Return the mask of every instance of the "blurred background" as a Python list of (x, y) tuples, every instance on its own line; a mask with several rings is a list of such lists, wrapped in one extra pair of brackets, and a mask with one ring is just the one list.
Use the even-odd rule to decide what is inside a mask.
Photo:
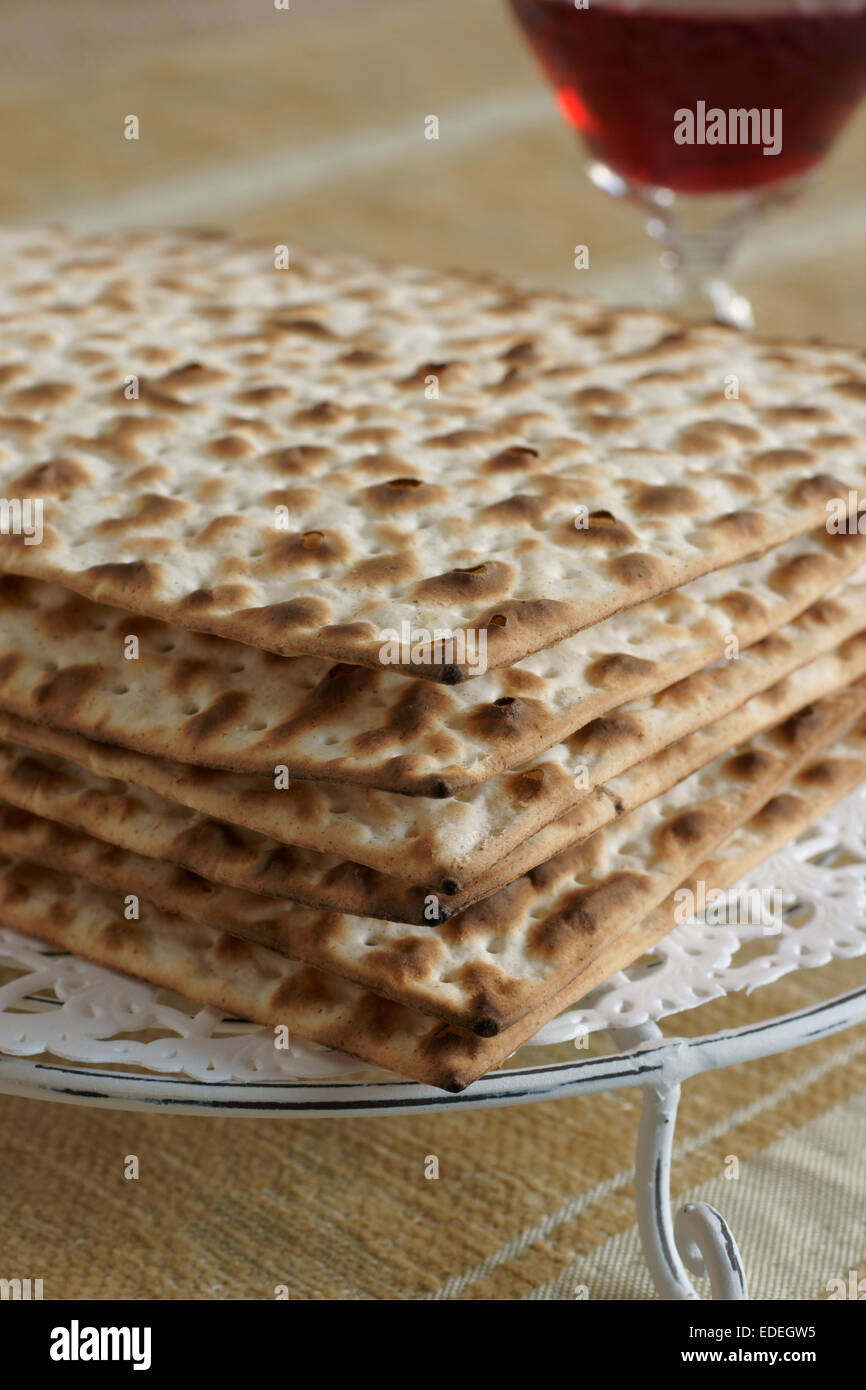
[[(654, 255), (637, 213), (591, 189), (582, 172), (583, 152), (556, 112), (552, 95), (502, 0), (288, 0), (288, 10), (275, 10), (273, 0), (47, 0), (2, 0), (0, 217), (7, 221), (60, 220), (91, 227), (207, 225), (259, 234), (276, 243), (335, 248), (438, 267), (482, 267), (619, 301), (647, 299)], [(861, 110), (840, 137), (809, 196), (776, 216), (749, 239), (736, 268), (738, 284), (752, 298), (760, 332), (866, 343), (866, 116)], [(574, 245), (590, 247), (590, 269), (574, 270)], [(139, 117), (140, 140), (123, 139), (124, 116)], [(424, 139), (424, 117), (439, 117), (440, 139)]]

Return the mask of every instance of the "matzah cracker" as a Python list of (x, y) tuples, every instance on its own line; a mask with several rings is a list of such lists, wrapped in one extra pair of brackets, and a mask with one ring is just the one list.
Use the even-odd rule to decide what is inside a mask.
[[(588, 725), (536, 763), (488, 781), (458, 798), (440, 801), (297, 780), (278, 790), (263, 778), (225, 774), (124, 751), (41, 726), (5, 724), (8, 738), (81, 762), (96, 774), (128, 781), (204, 813), (270, 835), (273, 839), (357, 864), (444, 896), (459, 894), (545, 826), (582, 801), (588, 792), (659, 749), (729, 712), (861, 626), (866, 595), (863, 582), (853, 583), (807, 609), (796, 621), (733, 659), (702, 671), (642, 703), (629, 705)], [(9, 696), (0, 665), (0, 712)], [(841, 661), (846, 668), (852, 658), (847, 650)], [(387, 915), (379, 904), (371, 915)], [(369, 879), (363, 890), (376, 891)]]
[[(719, 719), (658, 752), (582, 798), (575, 809), (541, 829), (453, 898), (433, 895), (364, 866), (277, 842), (272, 838), (196, 813), (166, 798), (110, 777), (99, 777), (76, 762), (47, 753), (24, 752), (20, 738), (39, 746), (41, 729), (12, 720), (9, 732), (19, 743), (0, 741), (0, 796), (17, 807), (147, 857), (176, 864), (212, 882), (344, 913), (414, 924), (444, 921), (627, 812), (665, 791), (730, 748), (834, 690), (866, 676), (866, 630), (840, 648), (819, 658)], [(709, 672), (701, 679), (712, 684), (714, 696), (723, 690), (717, 673)], [(99, 762), (99, 745), (91, 745), (91, 756)], [(743, 675), (742, 664), (724, 669)], [(775, 663), (768, 659), (765, 676)]]
[[(692, 874), (686, 886), (696, 898), (701, 883), (707, 892), (724, 892), (805, 830), (866, 779), (866, 730), (863, 738), (850, 739), (829, 750), (828, 756), (815, 760), (721, 845), (719, 849)], [(679, 921), (678, 908), (682, 900), (676, 890), (660, 906), (629, 931), (610, 940), (601, 956), (579, 980), (572, 982), (555, 1001), (509, 1030), (515, 1047), (520, 1046), (557, 1013), (576, 1004), (610, 976), (634, 963), (672, 930)], [(492, 1049), (508, 1034), (489, 1040)], [(500, 1056), (488, 1064), (495, 1067), (504, 1059)], [(788, 884), (773, 885), (784, 890)], [(693, 1004), (704, 1002), (696, 996)]]
[[(238, 644), (187, 632), (87, 601), (53, 584), (0, 575), (0, 705), (16, 714), (150, 754), (204, 766), (272, 776), (276, 765), (303, 779), (367, 783), (385, 789), (442, 796), (464, 790), (535, 755), (626, 700), (650, 694), (725, 655), (734, 638), (742, 648), (775, 630), (866, 563), (866, 534), (829, 534), (823, 528), (751, 563), (701, 578), (688, 588), (611, 619), (516, 667), (482, 676), (465, 687), (448, 691), (386, 671), (274, 657)], [(355, 797), (353, 805), (384, 807), (388, 800)]]
[[(114, 897), (67, 873), (59, 873), (34, 863), (8, 859), (0, 864), (0, 923), (102, 964), (144, 978), (190, 999), (340, 1050), (409, 1078), (456, 1093), (503, 1062), (559, 1012), (641, 955), (674, 926), (677, 902), (673, 894), (632, 932), (608, 932), (603, 947), (577, 971), (559, 993), (494, 1038), (483, 1038), (424, 1015), (312, 967), (299, 965), (274, 951), (145, 906), (139, 923), (121, 920)], [(744, 825), (742, 870), (735, 855), (725, 858), (717, 875), (712, 860), (701, 865), (683, 884), (695, 890), (700, 879), (722, 889), (806, 827), (866, 777), (866, 729), (839, 741), (827, 754), (811, 763)]]
[[(61, 583), (97, 599), (286, 654), (305, 653), (377, 667), (386, 631), (485, 630), (491, 666), (513, 662), (613, 613), (709, 571), (768, 549), (826, 520), (825, 504), (866, 490), (866, 377), (861, 356), (851, 348), (760, 341), (719, 325), (688, 326), (664, 313), (616, 309), (483, 276), (458, 276), (292, 251), (290, 269), (275, 268), (274, 248), (187, 233), (94, 235), (31, 227), (0, 234), (0, 402), (7, 438), (0, 480), (5, 497), (45, 499), (44, 538), (37, 546), (12, 533), (0, 547), (3, 567)], [(427, 657), (412, 673), (453, 681), (473, 672), (459, 657)]]
[(804, 763), (862, 715), (866, 707), (866, 688), (832, 697), (742, 745), (660, 797), (542, 865), (501, 892), (438, 927), (414, 927), (275, 904), (271, 899), (216, 885), (183, 871), (123, 850), (14, 808), (0, 818), (0, 851), (82, 875), (100, 887), (113, 889), (122, 905), (131, 893), (163, 910), (248, 939), (355, 981), (395, 1000), (487, 1036), (502, 1030), (555, 992), (603, 945), (607, 932), (633, 924), (655, 907), (722, 839)]

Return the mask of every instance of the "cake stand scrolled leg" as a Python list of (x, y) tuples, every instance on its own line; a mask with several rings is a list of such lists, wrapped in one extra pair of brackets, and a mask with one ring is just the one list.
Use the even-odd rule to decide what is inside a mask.
[[(748, 1299), (746, 1278), (736, 1241), (722, 1215), (706, 1202), (686, 1204), (672, 1217), (670, 1186), (670, 1164), (681, 1086), (678, 1080), (663, 1084), (656, 1081), (642, 1084), (643, 1097), (635, 1166), (635, 1196), (639, 1231), (647, 1265), (660, 1298), (667, 1301), (697, 1300), (701, 1297), (689, 1280), (689, 1273), (709, 1276), (712, 1300), (733, 1301)], [(623, 1052), (663, 1037), (658, 1025), (651, 1021), (631, 1028), (614, 1031), (613, 1038)]]
[(708, 1203), (690, 1203), (682, 1207), (672, 1220), (670, 1188), (670, 1160), (681, 1085), (646, 1085), (643, 1089), (643, 1101), (635, 1169), (635, 1190), (639, 1231), (647, 1263), (659, 1296), (665, 1300), (693, 1300), (701, 1298), (689, 1280), (688, 1273), (709, 1275), (712, 1300), (744, 1300), (748, 1298), (746, 1280), (736, 1241), (722, 1216)]
[(674, 1220), (674, 1236), (677, 1248), (689, 1270), (698, 1276), (705, 1273), (709, 1276), (713, 1298), (729, 1301), (745, 1300), (748, 1296), (746, 1278), (736, 1241), (722, 1215), (708, 1203), (687, 1203), (677, 1213)]
[(710, 1298), (727, 1301), (749, 1298), (738, 1246), (725, 1219), (707, 1202), (689, 1202), (671, 1219), (670, 1190), (670, 1158), (681, 1088), (677, 1086), (645, 1086), (634, 1178), (635, 1198), (638, 1211), (638, 1226), (646, 1260), (657, 1290), (664, 1301), (700, 1297), (689, 1279), (687, 1269), (696, 1275), (710, 1275)]

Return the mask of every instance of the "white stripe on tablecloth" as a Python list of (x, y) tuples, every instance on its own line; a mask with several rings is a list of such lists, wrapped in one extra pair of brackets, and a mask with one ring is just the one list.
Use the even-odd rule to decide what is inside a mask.
[(152, 227), (213, 220), (288, 195), (299, 195), (387, 167), (414, 156), (436, 161), (490, 140), (557, 120), (550, 96), (545, 90), (513, 91), (465, 102), (437, 113), (440, 123), (438, 140), (425, 140), (423, 112), (394, 124), (370, 127), (313, 141), (298, 149), (282, 148), (257, 157), (245, 156), (116, 193), (110, 197), (52, 209), (40, 220), (59, 221), (74, 227), (97, 230), (131, 226)]

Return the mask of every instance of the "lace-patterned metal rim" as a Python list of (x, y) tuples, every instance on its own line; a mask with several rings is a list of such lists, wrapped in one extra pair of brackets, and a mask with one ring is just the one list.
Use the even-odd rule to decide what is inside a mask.
[[(635, 1083), (634, 1054), (545, 1063), (544, 1049), (599, 1031), (621, 1033), (742, 989), (754, 990), (792, 971), (866, 954), (866, 784), (743, 880), (737, 889), (768, 891), (785, 884), (778, 910), (758, 925), (711, 926), (697, 916), (681, 924), (652, 951), (549, 1023), (502, 1069), (455, 1096), (365, 1068), (343, 1054), (294, 1039), (286, 1052), (275, 1051), (271, 1031), (192, 1006), (149, 985), (96, 966), (0, 928), (0, 1089), (55, 1099), (128, 1108), (151, 1107), (229, 1113), (367, 1113), (398, 1108), (422, 1110), (505, 1103)], [(801, 1030), (833, 1031), (866, 1014), (866, 984), (861, 991), (782, 1019), (712, 1039), (733, 1062), (795, 1045)], [(665, 1042), (639, 1053), (647, 1066), (664, 1065)], [(710, 1039), (689, 1040), (697, 1050)]]

